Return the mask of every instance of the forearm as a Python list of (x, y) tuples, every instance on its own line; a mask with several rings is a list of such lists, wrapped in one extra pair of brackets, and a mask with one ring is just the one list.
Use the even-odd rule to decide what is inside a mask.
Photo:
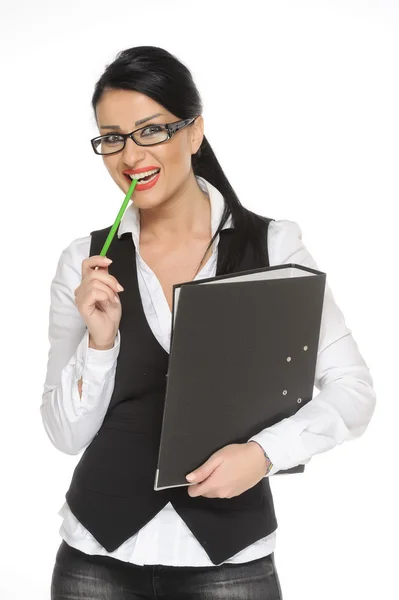
[(61, 373), (60, 382), (56, 385), (48, 383), (44, 386), (41, 409), (42, 420), (46, 431), (54, 446), (67, 454), (78, 454), (92, 439), (101, 426), (113, 392), (117, 357), (119, 350), (119, 336), (114, 348), (103, 351), (89, 348), (87, 338), (81, 341), (80, 347)]
[[(107, 350), (111, 349), (114, 345), (114, 344), (115, 343), (104, 346), (99, 346), (94, 343), (90, 335), (89, 333), (89, 348), (92, 348), (98, 350)], [(80, 398), (82, 398), (82, 389), (83, 377), (81, 377), (78, 382), (78, 389)]]
[[(335, 344), (334, 357), (328, 356), (332, 351), (332, 347), (325, 349), (318, 357), (318, 371), (324, 375), (316, 379), (316, 386), (320, 391), (315, 398), (302, 407), (296, 414), (260, 432), (250, 439), (258, 442), (270, 457), (274, 465), (271, 475), (278, 470), (284, 470), (308, 462), (312, 456), (329, 450), (345, 441), (355, 439), (362, 435), (366, 429), (375, 409), (376, 397), (371, 376), (367, 366), (359, 354), (352, 336), (348, 334)], [(338, 364), (341, 356), (342, 365)], [(328, 366), (335, 363), (334, 367)]]

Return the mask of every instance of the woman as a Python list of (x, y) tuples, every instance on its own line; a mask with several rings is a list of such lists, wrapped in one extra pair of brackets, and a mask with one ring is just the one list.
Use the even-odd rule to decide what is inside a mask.
[(201, 99), (188, 69), (171, 54), (157, 47), (136, 47), (120, 53), (98, 81), (91, 101), (100, 135), (92, 140), (93, 150), (101, 156), (111, 176), (125, 195), (133, 175), (140, 174), (140, 180), (107, 254), (112, 263), (99, 255), (110, 227), (73, 241), (61, 255), (51, 290), (48, 367), (41, 409), (44, 426), (53, 444), (62, 451), (74, 455), (86, 448), (75, 470), (62, 510), (61, 542), (55, 562), (51, 585), (52, 600), (71, 598), (113, 599), (160, 598), (282, 599), (282, 594), (274, 557), (277, 525), (268, 476), (310, 461), (311, 457), (364, 432), (374, 411), (375, 396), (369, 371), (330, 291), (326, 286), (315, 383), (321, 392), (296, 415), (258, 433), (245, 443), (229, 445), (215, 453), (194, 475), (193, 485), (154, 492), (153, 487), (170, 345), (172, 294), (173, 284), (256, 267), (293, 262), (318, 268), (302, 243), (300, 228), (295, 222), (265, 218), (242, 207), (204, 135)]

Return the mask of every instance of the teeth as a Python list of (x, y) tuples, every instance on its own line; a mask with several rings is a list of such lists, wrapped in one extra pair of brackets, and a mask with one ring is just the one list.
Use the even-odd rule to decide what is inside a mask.
[(160, 169), (157, 169), (146, 172), (145, 172), (138, 174), (127, 174), (129, 175), (131, 179), (135, 179), (139, 180), (145, 177), (158, 172), (159, 170)]
[[(158, 173), (155, 174), (147, 180), (144, 182), (142, 183), (146, 185), (147, 184), (152, 181), (156, 178)], [(140, 185), (140, 182), (138, 182), (137, 185)]]

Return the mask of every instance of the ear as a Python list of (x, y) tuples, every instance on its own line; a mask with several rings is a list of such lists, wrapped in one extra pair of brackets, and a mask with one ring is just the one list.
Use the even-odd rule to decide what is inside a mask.
[(204, 121), (202, 115), (199, 115), (191, 125), (191, 154), (195, 154), (201, 146), (203, 140), (204, 134)]

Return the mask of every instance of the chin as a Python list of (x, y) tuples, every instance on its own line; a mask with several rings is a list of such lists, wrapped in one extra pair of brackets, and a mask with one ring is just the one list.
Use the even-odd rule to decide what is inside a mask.
[(132, 201), (137, 208), (143, 209), (143, 210), (156, 208), (162, 205), (164, 202), (161, 200), (151, 197), (144, 198), (142, 194), (137, 194), (136, 197), (133, 191)]

